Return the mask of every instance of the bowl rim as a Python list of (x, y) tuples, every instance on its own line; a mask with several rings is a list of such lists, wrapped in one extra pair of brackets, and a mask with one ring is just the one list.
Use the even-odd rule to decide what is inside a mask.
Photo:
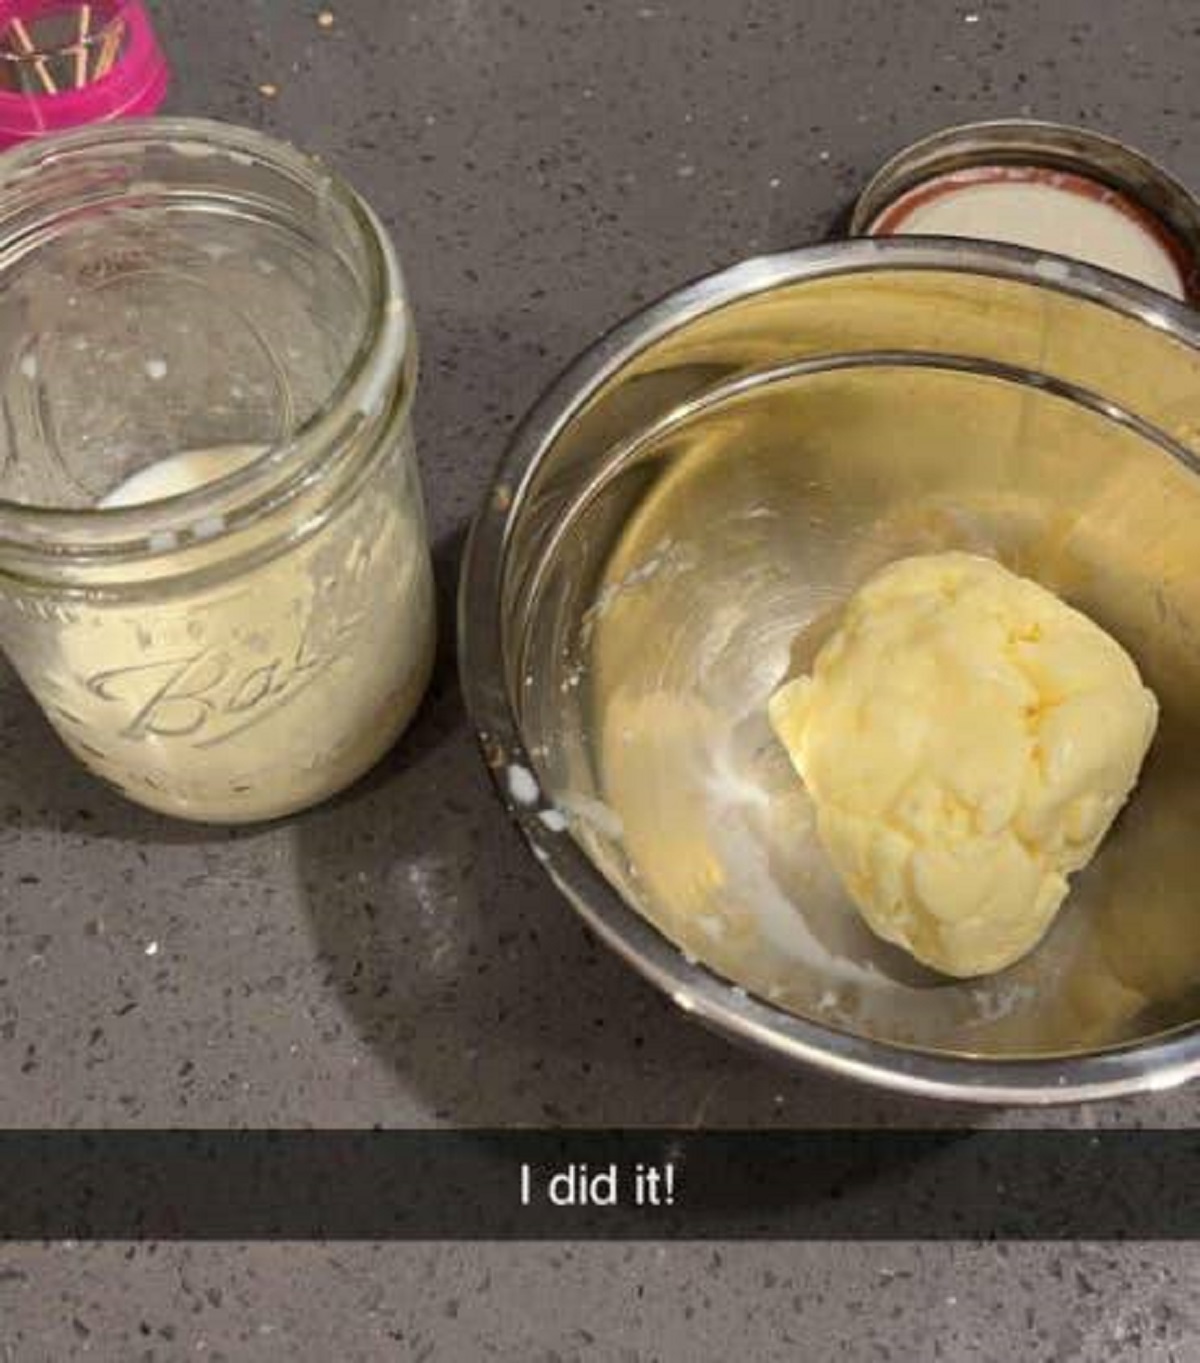
[(789, 1060), (910, 1096), (978, 1104), (1047, 1106), (1169, 1090), (1200, 1073), (1200, 1021), (1159, 1036), (1092, 1053), (1010, 1059), (942, 1054), (839, 1030), (779, 1009), (693, 961), (624, 899), (551, 811), (552, 800), (511, 773), (537, 770), (525, 748), (505, 678), (501, 607), (508, 540), (526, 488), (544, 453), (598, 388), (641, 350), (691, 321), (731, 302), (806, 279), (887, 269), (977, 273), (1067, 293), (1145, 323), (1200, 351), (1200, 312), (1147, 286), (1072, 259), (1026, 248), (960, 239), (916, 236), (836, 241), (748, 259), (674, 289), (621, 321), (566, 366), (521, 420), (497, 464), (464, 547), (458, 598), (458, 669), (466, 706), (498, 795), (551, 880), (597, 936), (688, 1014), (729, 1038)]

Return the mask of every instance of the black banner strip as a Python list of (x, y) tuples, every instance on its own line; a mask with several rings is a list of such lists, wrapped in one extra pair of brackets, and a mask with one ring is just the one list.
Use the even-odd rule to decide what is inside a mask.
[(33, 1130), (0, 1133), (0, 1240), (814, 1240), (1015, 1239), (1171, 1240), (1200, 1238), (1200, 1131), (676, 1131), (395, 1130), (391, 1131)]

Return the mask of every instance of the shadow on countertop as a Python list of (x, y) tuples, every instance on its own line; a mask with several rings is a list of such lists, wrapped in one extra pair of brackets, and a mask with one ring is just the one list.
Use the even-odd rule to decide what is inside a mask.
[(325, 984), (335, 990), (359, 1035), (389, 1064), (433, 1121), (464, 1126), (515, 1125), (827, 1126), (843, 1124), (969, 1126), (987, 1122), (978, 1109), (908, 1100), (842, 1083), (814, 1071), (798, 1072), (739, 1048), (692, 1022), (592, 937), (528, 852), (494, 792), (465, 714), (454, 662), (455, 591), (463, 528), (442, 540), (435, 553), (441, 613), (438, 663), (428, 695), (411, 729), (383, 762), (347, 793), (305, 815), (263, 826), (220, 828), (173, 820), (133, 805), (86, 772), (56, 738), (30, 697), (12, 674), (0, 676), (0, 818), (7, 827), (121, 842), (137, 848), (142, 860), (154, 846), (210, 845), (260, 837), (286, 837)]
[(380, 767), (346, 795), (294, 823), (295, 864), (319, 957), (361, 1036), (383, 1056), (438, 1121), (458, 1125), (816, 1125), (855, 1124), (974, 1125), (982, 1119), (977, 1109), (906, 1100), (844, 1084), (813, 1071), (799, 1073), (739, 1049), (688, 1020), (589, 934), (526, 850), (493, 791), (464, 711), (453, 658), (454, 588), (464, 532), (460, 529), (435, 551), (442, 621), (439, 657), (430, 691), (412, 729)]

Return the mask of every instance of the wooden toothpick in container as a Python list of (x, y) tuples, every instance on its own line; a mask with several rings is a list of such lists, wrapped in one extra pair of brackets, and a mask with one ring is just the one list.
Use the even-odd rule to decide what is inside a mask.
[(68, 127), (130, 115), (147, 115), (156, 111), (165, 95), (169, 73), (142, 0), (91, 0), (91, 4), (57, 0), (0, 0), (0, 147)]
[(74, 79), (75, 88), (81, 88), (88, 83), (89, 76), (88, 71), (89, 61), (88, 42), (91, 30), (92, 8), (90, 4), (82, 4), (79, 10), (78, 33), (74, 57), (75, 58)]
[(24, 21), (16, 16), (9, 21), (7, 35), (11, 46), (21, 58), (28, 62), (45, 92), (51, 94), (58, 93), (58, 84), (50, 70), (49, 61), (38, 49)]

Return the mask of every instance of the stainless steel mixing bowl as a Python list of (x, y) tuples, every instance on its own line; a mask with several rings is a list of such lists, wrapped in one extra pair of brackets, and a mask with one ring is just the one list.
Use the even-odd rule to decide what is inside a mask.
[[(618, 328), (575, 363), (529, 416), (503, 459), (466, 551), (461, 608), (461, 671), (468, 702), (499, 787), (539, 859), (593, 929), (690, 1013), (726, 1032), (797, 1060), (890, 1087), (946, 1098), (1046, 1103), (1166, 1087), (1200, 1071), (1200, 315), (1151, 291), (1057, 257), (963, 242), (898, 239), (834, 244), (749, 262), (679, 291)], [(806, 664), (855, 586), (894, 557), (948, 547), (990, 553), (1081, 607), (1128, 647), (1162, 703), (1162, 722), (1138, 790), (1040, 948), (994, 978), (955, 982), (926, 971), (863, 927), (816, 842), (808, 799), (766, 726), (765, 700), (782, 679)]]

